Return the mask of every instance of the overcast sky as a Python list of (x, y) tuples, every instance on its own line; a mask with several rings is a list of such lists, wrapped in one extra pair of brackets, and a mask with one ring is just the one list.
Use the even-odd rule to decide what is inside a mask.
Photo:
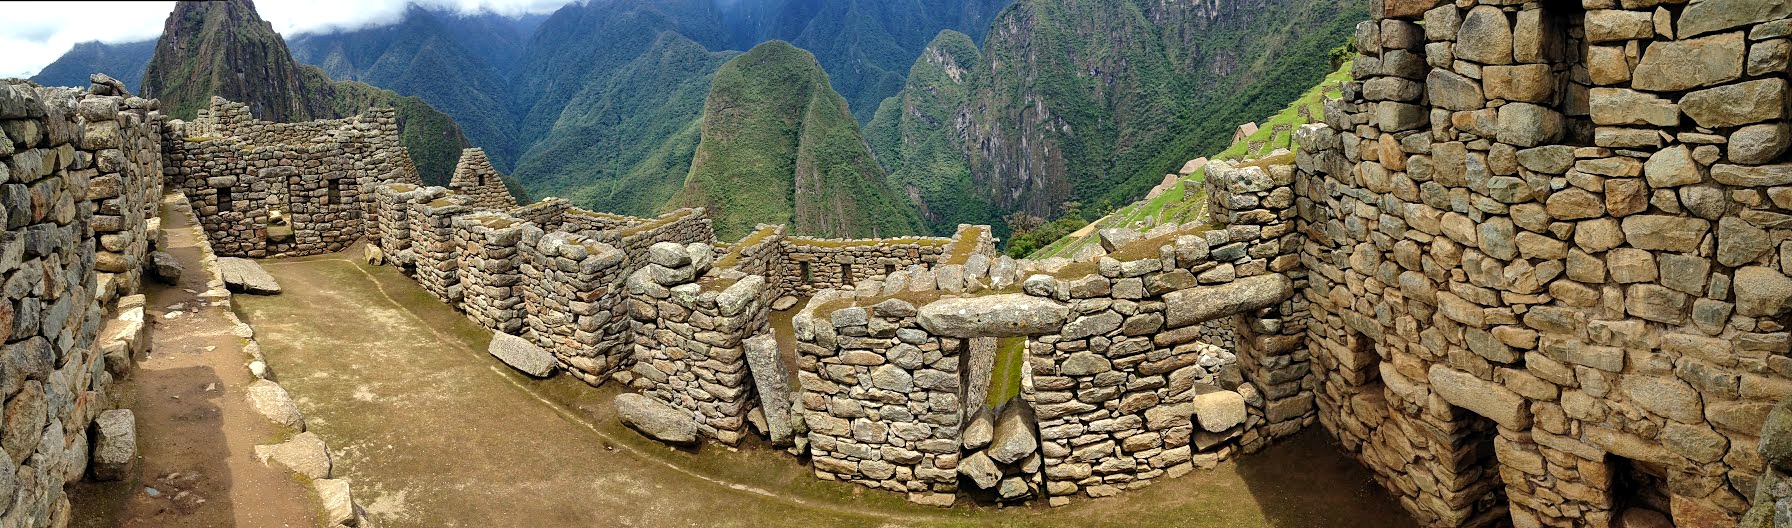
[[(7, 2), (0, 20), (0, 77), (29, 77), (60, 56), (76, 43), (97, 40), (112, 43), (147, 40), (158, 36), (175, 2)], [(453, 8), (467, 13), (485, 9), (501, 14), (517, 16), (528, 13), (548, 13), (572, 0), (260, 0), (255, 4), (261, 16), (286, 38), (303, 33), (328, 32), (394, 23), (407, 3)]]

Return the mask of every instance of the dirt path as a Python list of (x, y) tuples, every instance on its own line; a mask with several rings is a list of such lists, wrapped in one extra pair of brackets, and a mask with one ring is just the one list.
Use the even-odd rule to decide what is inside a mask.
[(196, 229), (184, 214), (172, 214), (165, 202), (163, 219), (167, 250), (186, 268), (177, 286), (147, 284), (147, 318), (153, 319), (151, 354), (139, 359), (138, 367), (121, 386), (121, 404), (135, 412), (141, 461), (133, 478), (104, 484), (82, 483), (72, 488), (76, 527), (315, 527), (312, 491), (284, 470), (266, 467), (252, 457), (253, 445), (277, 441), (282, 432), (253, 409), (246, 400), (245, 387), (254, 380), (245, 367), (244, 340), (233, 335), (226, 306), (214, 306), (196, 295), (206, 290), (209, 275), (201, 265)]
[(295, 394), (313, 429), (329, 441), (339, 470), (352, 479), (357, 499), (385, 526), (990, 526), (1168, 526), (1215, 527), (1412, 526), (1411, 522), (1368, 478), (1366, 472), (1325, 443), (1320, 433), (1312, 431), (1263, 454), (1101, 501), (1080, 500), (1066, 508), (965, 506), (944, 510), (910, 505), (897, 495), (816, 479), (790, 456), (756, 445), (732, 451), (712, 444), (694, 452), (668, 449), (620, 427), (608, 404), (617, 388), (593, 389), (566, 376), (536, 382), (509, 371), (483, 352), (489, 335), (390, 267), (368, 267), (338, 254), (307, 258), (263, 262), (286, 289), (282, 296), (237, 298), (283, 384)]

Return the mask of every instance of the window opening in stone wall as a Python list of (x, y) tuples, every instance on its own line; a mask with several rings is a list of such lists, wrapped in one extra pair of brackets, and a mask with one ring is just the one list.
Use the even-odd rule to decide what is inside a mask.
[(326, 195), (324, 203), (326, 205), (341, 204), (341, 180), (336, 179), (326, 181)]
[(885, 263), (884, 266), (884, 274), (887, 276), (894, 273), (896, 268), (895, 264), (891, 263)]
[(485, 186), (487, 182), (486, 180), (486, 176), (482, 174), (477, 176), (477, 185), (481, 187)]
[(1659, 516), (1664, 522), (1669, 519), (1671, 510), (1667, 482), (1667, 471), (1658, 465), (1609, 454), (1605, 460), (1611, 480), (1612, 514), (1616, 520), (1628, 510), (1646, 510), (1628, 513), (1633, 517), (1648, 517)]
[(842, 284), (850, 285), (856, 282), (854, 279), (851, 265), (847, 263), (840, 264), (842, 280)]
[(233, 211), (234, 207), (231, 188), (216, 188), (217, 207), (220, 212)]
[(802, 279), (805, 284), (809, 284), (813, 283), (813, 275), (810, 263), (808, 262), (799, 262), (799, 265)]

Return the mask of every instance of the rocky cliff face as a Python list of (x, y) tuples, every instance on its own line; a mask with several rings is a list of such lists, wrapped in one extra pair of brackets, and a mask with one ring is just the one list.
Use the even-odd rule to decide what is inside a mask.
[(354, 115), (371, 106), (389, 106), (397, 109), (401, 139), (427, 183), (446, 183), (461, 149), (469, 145), (453, 120), (415, 97), (407, 97), (360, 83), (332, 81), (321, 69), (295, 62), (281, 36), (257, 14), (251, 0), (226, 0), (215, 2), (179, 2), (171, 13), (143, 78), (143, 96), (160, 99), (165, 111), (175, 118), (193, 119), (214, 95), (245, 103), (256, 118), (279, 122), (337, 118)]
[(867, 138), (880, 163), (888, 170), (890, 186), (914, 203), (925, 222), (934, 234), (951, 234), (959, 223), (999, 225), (1002, 217), (991, 205), (987, 197), (973, 188), (966, 146), (971, 127), (968, 105), (973, 79), (981, 55), (974, 42), (965, 34), (948, 30), (940, 34), (923, 52), (908, 73), (906, 85), (898, 95), (885, 100), (865, 129)]
[(1325, 50), (1345, 41), (1351, 21), (1364, 16), (1354, 5), (1330, 0), (1249, 0), (1241, 2), (1166, 3), (1135, 1), (1022, 0), (999, 16), (987, 39), (970, 110), (973, 124), (968, 155), (978, 189), (1004, 210), (1050, 216), (1069, 200), (1125, 202), (1142, 194), (1185, 159), (1223, 149), (1230, 127), (1271, 114), (1330, 69)]

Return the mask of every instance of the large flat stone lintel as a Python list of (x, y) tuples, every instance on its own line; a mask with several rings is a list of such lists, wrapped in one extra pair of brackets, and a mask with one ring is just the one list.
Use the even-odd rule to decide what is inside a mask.
[(1223, 285), (1197, 287), (1170, 292), (1164, 296), (1167, 307), (1168, 327), (1177, 328), (1272, 306), (1293, 295), (1293, 284), (1289, 278), (1281, 274), (1269, 274), (1239, 279)]

